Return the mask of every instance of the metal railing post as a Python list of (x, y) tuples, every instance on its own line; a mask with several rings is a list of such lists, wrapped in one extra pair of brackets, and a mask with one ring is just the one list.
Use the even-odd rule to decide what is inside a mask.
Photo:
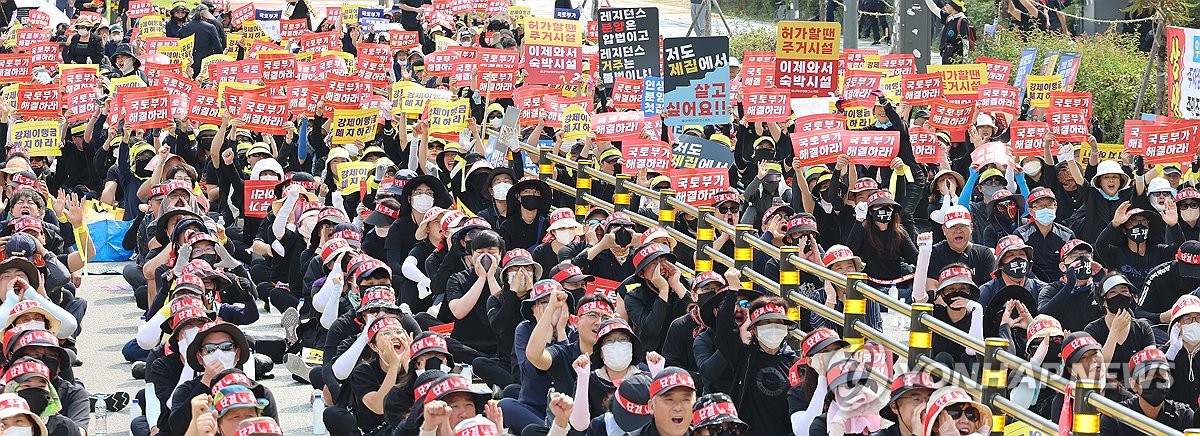
[(615, 177), (615, 189), (613, 197), (614, 212), (624, 212), (629, 209), (630, 201), (630, 195), (626, 184), (630, 182), (630, 176), (626, 174), (617, 174)]
[(908, 367), (910, 371), (915, 370), (918, 366), (921, 356), (932, 357), (932, 334), (928, 326), (924, 325), (921, 321), (922, 314), (932, 314), (934, 308), (932, 304), (928, 303), (914, 303), (911, 307), (910, 321), (911, 321), (909, 340)]
[(675, 221), (675, 208), (668, 203), (668, 199), (673, 198), (675, 194), (675, 191), (671, 189), (664, 189), (659, 192), (659, 200), (658, 223), (659, 226), (665, 229), (673, 226)]
[(585, 170), (591, 167), (592, 163), (590, 160), (580, 160), (578, 163), (578, 168), (576, 176), (575, 213), (577, 221), (583, 222), (590, 208), (587, 202), (583, 196), (589, 194), (591, 190), (592, 180)]
[(1003, 410), (994, 402), (994, 397), (1007, 397), (1008, 370), (1004, 365), (997, 360), (996, 354), (998, 350), (1008, 348), (1009, 340), (1002, 338), (986, 338), (985, 343), (985, 348), (983, 356), (983, 365), (981, 373), (982, 394), (981, 398), (983, 403), (989, 406), (992, 414), (991, 434), (997, 436), (1003, 436), (1006, 420), (1006, 416)]
[(795, 246), (785, 246), (780, 247), (779, 266), (780, 264), (778, 281), (780, 285), (779, 295), (789, 302), (787, 312), (788, 318), (794, 321), (800, 322), (800, 311), (798, 306), (788, 297), (792, 292), (799, 292), (800, 274), (799, 268), (789, 260), (792, 255), (799, 255), (800, 251), (799, 247)]
[(744, 271), (751, 268), (753, 263), (753, 250), (744, 238), (753, 237), (752, 231), (754, 227), (748, 224), (738, 224), (735, 228), (734, 263), (735, 268), (742, 272), (740, 286), (744, 289), (750, 289), (752, 286), (752, 282)]
[(864, 344), (862, 333), (855, 328), (856, 321), (865, 321), (867, 302), (866, 298), (857, 287), (858, 283), (869, 278), (865, 273), (848, 273), (845, 284), (846, 290), (844, 308), (843, 339), (849, 343), (851, 352), (860, 350)]
[(553, 178), (554, 174), (554, 165), (549, 156), (552, 152), (552, 147), (544, 146), (538, 148), (539, 162), (538, 169), (539, 167), (539, 179), (545, 181)]
[(715, 209), (710, 206), (704, 206), (699, 208), (700, 215), (697, 220), (695, 260), (694, 264), (696, 274), (713, 270), (713, 261), (710, 256), (704, 249), (713, 245), (714, 237), (714, 228), (708, 220), (712, 215)]
[(1088, 399), (1093, 392), (1099, 392), (1102, 387), (1100, 382), (1093, 380), (1080, 380), (1075, 383), (1073, 409), (1072, 434), (1078, 436), (1094, 435), (1099, 433), (1100, 427), (1100, 416), (1096, 407), (1090, 403)]

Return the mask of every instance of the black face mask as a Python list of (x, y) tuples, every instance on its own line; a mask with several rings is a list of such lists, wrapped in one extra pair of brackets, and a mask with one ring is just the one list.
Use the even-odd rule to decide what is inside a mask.
[(214, 253), (210, 254), (206, 254), (198, 256), (197, 259), (203, 260), (210, 265), (214, 265), (220, 262), (220, 259), (218, 255)]
[(522, 208), (529, 210), (537, 210), (541, 201), (541, 196), (526, 195), (520, 197), (520, 203)]
[(624, 230), (620, 230), (615, 233), (614, 238), (617, 245), (621, 247), (626, 247), (631, 243), (633, 238), (631, 232)]
[(440, 370), (443, 363), (443, 360), (439, 357), (433, 357), (426, 360), (424, 366), (425, 370)]
[[(623, 169), (622, 164), (618, 163), (613, 165), (614, 169), (614, 174), (621, 174)], [(593, 183), (599, 182), (603, 182), (599, 180), (594, 180)]]
[(25, 400), (28, 404), (30, 410), (36, 414), (40, 414), (48, 405), (50, 401), (50, 393), (48, 390), (40, 388), (25, 388), (16, 392), (18, 396)]
[(1109, 313), (1116, 314), (1125, 309), (1132, 309), (1133, 305), (1133, 300), (1131, 297), (1123, 295), (1118, 295), (1113, 297), (1112, 297), (1105, 300), (1105, 304)]
[(694, 219), (692, 220), (685, 220), (685, 223), (688, 229), (692, 230), (696, 230), (698, 225), (698, 220)]
[(1028, 261), (1024, 259), (1018, 258), (1010, 261), (1002, 266), (1002, 271), (1011, 278), (1022, 278), (1026, 276), (1028, 272)]
[(473, 174), (468, 177), (467, 182), (467, 186), (471, 189), (477, 191), (483, 191), (487, 180), (488, 174)]
[(145, 167), (149, 164), (150, 160), (149, 158), (144, 159), (140, 158), (135, 161), (135, 174), (140, 177), (149, 177), (152, 173), (153, 169), (148, 169)]
[(1050, 343), (1047, 348), (1047, 353), (1043, 363), (1061, 363), (1061, 359), (1062, 343)]
[(754, 152), (753, 159), (756, 161), (760, 161), (773, 159), (775, 155), (774, 149), (766, 148), (756, 148)]
[(873, 211), (873, 217), (876, 222), (881, 223), (890, 223), (892, 220), (894, 215), (894, 211), (892, 208), (884, 207), (885, 208), (880, 208)]
[(1155, 378), (1142, 384), (1140, 397), (1152, 406), (1159, 406), (1165, 401), (1170, 391), (1170, 383), (1166, 380), (1159, 378)]
[(943, 297), (943, 301), (948, 305), (952, 304), (957, 298), (969, 299), (970, 297), (969, 293), (960, 292), (957, 292), (948, 294)]
[(1142, 224), (1138, 224), (1127, 230), (1127, 237), (1132, 241), (1136, 243), (1140, 243), (1144, 242), (1148, 239), (1149, 227)]
[(1080, 264), (1075, 270), (1078, 279), (1084, 279), (1089, 278), (1092, 274), (1092, 268), (1091, 259), (1086, 257), (1079, 258)]

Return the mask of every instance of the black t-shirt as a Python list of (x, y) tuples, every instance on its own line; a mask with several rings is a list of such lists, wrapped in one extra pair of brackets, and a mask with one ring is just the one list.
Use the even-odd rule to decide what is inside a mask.
[[(450, 336), (465, 345), (488, 356), (496, 356), (498, 351), (496, 335), (492, 329), (487, 317), (487, 301), (490, 294), (489, 287), (485, 284), (471, 310), (463, 318), (455, 320), (455, 327)], [(441, 311), (450, 312), (449, 303), (454, 300), (464, 298), (479, 277), (471, 269), (454, 274), (447, 283), (445, 305)]]
[(520, 248), (528, 250), (534, 250), (536, 245), (540, 243), (548, 225), (548, 221), (544, 214), (538, 214), (534, 219), (532, 223), (526, 223), (519, 213), (515, 213), (501, 225), (498, 231), (499, 234), (505, 242), (507, 249), (511, 249)]
[(991, 274), (996, 271), (997, 265), (993, 250), (982, 245), (969, 243), (962, 253), (953, 250), (946, 240), (935, 244), (932, 248), (928, 272), (928, 278), (936, 280), (944, 267), (953, 263), (964, 263), (972, 269), (973, 279), (976, 285), (980, 286), (992, 279)]
[[(1118, 369), (1125, 366), (1132, 356), (1139, 351), (1155, 344), (1155, 338), (1150, 324), (1143, 319), (1133, 318), (1128, 334), (1124, 342), (1114, 346), (1113, 356), (1105, 356), (1108, 362), (1119, 363), (1119, 366), (1109, 366), (1109, 372), (1118, 372), (1118, 378), (1123, 379), (1125, 372)], [(1102, 345), (1107, 341), (1110, 330), (1103, 317), (1088, 324), (1084, 330), (1088, 333), (1098, 342)]]
[(545, 371), (550, 377), (554, 384), (555, 391), (560, 392), (574, 392), (575, 384), (575, 372), (571, 364), (582, 354), (577, 341), (576, 342), (555, 344), (547, 347), (547, 352), (551, 355), (552, 361), (549, 371)]
[[(402, 10), (400, 22), (401, 26), (407, 31), (420, 31), (421, 27), (418, 18), (418, 12)], [(420, 8), (425, 4), (425, 0), (404, 0), (403, 4), (411, 7)]]
[(378, 358), (368, 362), (359, 364), (351, 373), (350, 384), (355, 398), (354, 413), (357, 419), (357, 425), (363, 434), (370, 434), (386, 424), (383, 415), (377, 414), (370, 410), (363, 401), (364, 396), (369, 393), (378, 390), (385, 380), (386, 372), (381, 368)]

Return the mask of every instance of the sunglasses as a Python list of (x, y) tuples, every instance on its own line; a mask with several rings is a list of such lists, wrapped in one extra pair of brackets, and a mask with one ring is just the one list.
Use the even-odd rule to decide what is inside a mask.
[(716, 209), (721, 213), (735, 213), (739, 212), (741, 208), (740, 205), (734, 205), (730, 206), (720, 206)]
[(967, 405), (963, 405), (958, 407), (953, 407), (945, 409), (945, 411), (951, 418), (956, 420), (964, 416), (970, 421), (975, 422), (979, 419), (979, 413), (974, 406)]
[(1200, 203), (1192, 202), (1185, 203), (1177, 203), (1178, 210), (1200, 209)]
[(223, 343), (211, 344), (206, 344), (201, 347), (201, 354), (205, 355), (213, 353), (217, 351), (230, 351), (234, 350), (235, 346), (234, 342), (221, 342)]

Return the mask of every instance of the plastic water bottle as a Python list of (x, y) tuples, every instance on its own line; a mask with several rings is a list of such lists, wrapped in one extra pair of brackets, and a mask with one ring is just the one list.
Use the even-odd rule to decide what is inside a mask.
[(326, 434), (326, 429), (323, 420), (323, 413), (325, 406), (323, 399), (323, 395), (321, 391), (316, 391), (313, 396), (312, 411), (313, 415), (312, 420), (312, 433), (316, 435), (322, 435)]
[[(897, 301), (900, 299), (898, 289), (896, 285), (892, 284), (888, 290), (888, 294), (891, 299)], [(902, 328), (899, 314), (889, 314), (893, 315), (896, 320), (894, 326), (898, 329)]]
[(129, 411), (131, 421), (141, 416), (142, 414), (140, 400), (135, 397), (132, 401), (130, 408), (130, 413)]
[(306, 302), (305, 298), (301, 298), (300, 297), (299, 302), (297, 309), (299, 311), (303, 311), (305, 306), (305, 302)]
[(97, 436), (107, 436), (107, 407), (106, 403), (107, 395), (103, 394), (98, 394), (94, 397), (96, 398), (96, 403), (94, 415), (92, 421), (92, 431), (90, 434)]

